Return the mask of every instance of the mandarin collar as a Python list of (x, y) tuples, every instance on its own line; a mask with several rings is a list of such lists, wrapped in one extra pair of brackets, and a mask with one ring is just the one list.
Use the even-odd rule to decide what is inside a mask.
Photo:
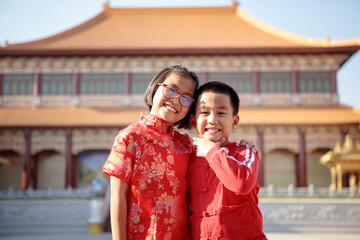
[(170, 133), (172, 137), (174, 134), (174, 127), (173, 123), (170, 127), (170, 129), (168, 133), (166, 126), (166, 125), (163, 120), (152, 114), (142, 112), (144, 113), (141, 113), (139, 121), (140, 122), (151, 128), (155, 130), (161, 134), (165, 134)]

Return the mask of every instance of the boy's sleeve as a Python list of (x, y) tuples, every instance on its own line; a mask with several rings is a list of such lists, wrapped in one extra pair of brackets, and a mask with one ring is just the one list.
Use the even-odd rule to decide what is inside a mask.
[(245, 145), (237, 145), (237, 149), (230, 152), (228, 148), (216, 146), (211, 149), (206, 156), (207, 162), (208, 160), (210, 166), (220, 180), (226, 188), (234, 192), (239, 195), (249, 193), (256, 185), (258, 181), (258, 170), (259, 158), (253, 147), (249, 147)]
[(119, 178), (127, 183), (130, 183), (131, 173), (132, 175), (132, 151), (134, 148), (134, 142), (131, 141), (132, 137), (126, 136), (120, 131), (116, 137), (112, 148), (107, 160), (106, 161), (103, 168), (103, 172), (110, 176), (114, 176)]

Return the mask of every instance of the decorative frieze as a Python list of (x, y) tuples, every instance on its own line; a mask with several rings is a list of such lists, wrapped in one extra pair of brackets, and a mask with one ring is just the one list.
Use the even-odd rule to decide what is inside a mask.
[(239, 72), (246, 71), (253, 71), (256, 69), (261, 69), (265, 71), (288, 71), (295, 68), (304, 71), (322, 71), (337, 70), (342, 63), (349, 57), (347, 54), (324, 54), (322, 55), (312, 54), (306, 55), (266, 55), (262, 56), (258, 55), (250, 56), (236, 55), (222, 56), (218, 55), (212, 56), (156, 56), (112, 57), (106, 57), (102, 56), (98, 57), (33, 57), (26, 58), (22, 57), (8, 57), (0, 59), (0, 71), (10, 73), (17, 72), (17, 73), (33, 71), (38, 68), (41, 71), (59, 71), (57, 70), (68, 71), (77, 68), (82, 72), (94, 71), (97, 72), (101, 71), (105, 72), (124, 71), (124, 69), (140, 69), (145, 68), (152, 72), (157, 72), (161, 69), (170, 65), (179, 64), (191, 67), (191, 69), (201, 69), (205, 71), (226, 71), (231, 70)]
[(120, 129), (114, 128), (109, 129), (105, 128), (85, 128), (83, 129), (74, 129), (72, 133), (72, 147), (73, 147), (72, 151), (73, 155), (76, 155), (83, 151), (88, 150), (110, 150), (110, 149), (119, 130)]
[(24, 139), (25, 134), (24, 130), (20, 129), (6, 129), (0, 131), (0, 151), (11, 150), (9, 151), (14, 151), (22, 155), (24, 154), (25, 150), (24, 145), (25, 147), (25, 137)]
[(40, 152), (46, 150), (53, 150), (62, 154), (66, 154), (66, 147), (65, 130), (63, 129), (36, 129), (31, 132), (31, 155), (35, 155)]

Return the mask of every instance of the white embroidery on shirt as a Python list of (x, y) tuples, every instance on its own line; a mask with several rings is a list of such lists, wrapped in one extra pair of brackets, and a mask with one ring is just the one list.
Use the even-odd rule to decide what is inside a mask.
[(250, 150), (247, 146), (246, 151), (245, 159), (244, 161), (240, 161), (235, 158), (232, 156), (228, 155), (229, 151), (230, 150), (224, 147), (222, 149), (224, 150), (226, 154), (226, 158), (230, 159), (238, 163), (239, 166), (244, 165), (250, 172), (251, 166), (255, 160), (255, 155), (252, 151), (251, 154), (251, 159), (250, 156)]

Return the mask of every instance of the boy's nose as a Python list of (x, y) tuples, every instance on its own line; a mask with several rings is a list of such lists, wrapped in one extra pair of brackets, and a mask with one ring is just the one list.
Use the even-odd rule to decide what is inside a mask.
[(217, 119), (215, 115), (216, 114), (210, 114), (208, 119), (209, 123), (215, 124), (216, 122), (217, 124)]

